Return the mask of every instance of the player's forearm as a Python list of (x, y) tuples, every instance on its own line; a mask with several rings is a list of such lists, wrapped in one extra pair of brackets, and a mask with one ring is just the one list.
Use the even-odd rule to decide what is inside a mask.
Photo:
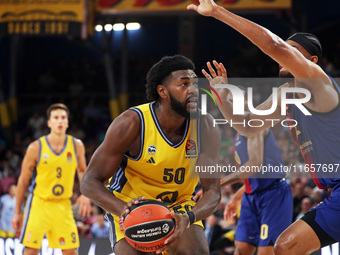
[[(256, 116), (246, 111), (245, 110), (244, 115), (237, 114), (237, 115), (233, 113), (233, 110), (235, 106), (230, 101), (221, 98), (222, 102), (222, 106), (219, 102), (218, 107), (223, 116), (233, 128), (243, 135), (253, 135), (261, 131), (266, 129), (271, 123), (270, 121), (268, 122), (264, 120), (263, 121), (264, 124), (261, 126), (256, 126), (250, 127), (249, 122), (253, 119), (258, 119), (256, 120), (263, 118), (263, 116)], [(217, 125), (218, 124), (225, 124), (225, 120), (215, 120)], [(219, 95), (221, 94), (220, 93), (217, 89)]]
[(240, 176), (241, 174), (240, 172), (237, 172), (233, 173), (221, 179), (220, 186), (223, 187), (225, 186), (234, 184), (239, 182), (243, 180), (246, 177), (242, 177)]
[(233, 199), (233, 200), (238, 202), (242, 200), (243, 195), (245, 191), (245, 186), (243, 185), (234, 195), (232, 199)]
[(212, 16), (228, 25), (243, 35), (247, 38), (254, 44), (260, 48), (263, 52), (269, 55), (279, 45), (284, 41), (267, 29), (251, 21), (241, 17), (227, 10), (220, 6), (217, 6), (214, 10)]
[(225, 177), (221, 179), (221, 187), (239, 182), (250, 177), (261, 170), (261, 163), (253, 163), (253, 161), (249, 160), (234, 173), (232, 173)]
[(80, 184), (80, 190), (83, 195), (89, 198), (92, 202), (96, 204), (106, 211), (116, 215), (120, 216), (126, 203), (119, 199), (114, 196), (112, 192), (107, 189), (101, 181), (94, 178), (90, 179), (85, 176), (84, 177)]
[(19, 177), (16, 194), (16, 203), (14, 211), (16, 214), (20, 214), (22, 210), (21, 209), (25, 199), (25, 195), (28, 187), (29, 186), (29, 182)]
[[(222, 101), (222, 105), (218, 103), (218, 107), (220, 111), (224, 117), (232, 127), (242, 134), (243, 134), (247, 135), (250, 130), (248, 125), (249, 117), (248, 115), (234, 115), (233, 112), (233, 104), (228, 101)], [(216, 122), (218, 125), (217, 121)]]
[(81, 182), (83, 178), (85, 172), (85, 168), (84, 170), (78, 170), (77, 173), (79, 182)]
[(221, 199), (221, 192), (220, 187), (217, 186), (206, 191), (203, 191), (203, 195), (201, 199), (200, 198), (195, 207), (190, 211), (194, 212), (194, 213), (196, 217), (196, 221), (202, 220), (209, 216), (210, 215), (216, 210), (220, 203)]

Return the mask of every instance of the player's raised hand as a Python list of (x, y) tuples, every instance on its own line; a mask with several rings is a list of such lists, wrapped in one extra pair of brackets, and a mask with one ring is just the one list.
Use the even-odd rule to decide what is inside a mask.
[(77, 199), (75, 205), (76, 206), (80, 205), (79, 206), (79, 213), (82, 217), (89, 216), (90, 216), (91, 210), (91, 200), (83, 195), (80, 195)]
[(227, 220), (234, 220), (235, 217), (238, 209), (240, 205), (240, 201), (233, 199), (232, 198), (226, 206), (224, 210), (224, 219)]
[[(221, 99), (226, 99), (229, 93), (229, 90), (224, 88), (215, 88), (214, 86), (217, 84), (227, 84), (228, 82), (227, 76), (227, 72), (223, 64), (213, 60), (212, 63), (213, 63), (214, 67), (212, 65), (210, 62), (207, 62), (207, 67), (209, 71), (209, 73), (204, 69), (202, 69), (202, 71), (203, 75), (207, 78), (211, 86), (216, 90), (219, 95)], [(216, 69), (216, 71), (215, 72), (214, 66)]]
[(214, 0), (199, 0), (199, 5), (191, 4), (187, 6), (187, 9), (190, 10), (194, 10), (200, 14), (204, 16), (212, 16), (213, 11), (217, 6)]
[(223, 64), (218, 62), (214, 60), (212, 62), (215, 68), (216, 68), (216, 72), (215, 70), (210, 62), (207, 62), (207, 67), (209, 71), (209, 73), (204, 69), (202, 69), (202, 72), (205, 77), (209, 80), (211, 86), (212, 86), (216, 84), (227, 84), (228, 82), (227, 76), (227, 72)]

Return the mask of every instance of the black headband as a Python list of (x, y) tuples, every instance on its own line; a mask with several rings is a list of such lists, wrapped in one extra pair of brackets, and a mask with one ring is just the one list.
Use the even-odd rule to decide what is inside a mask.
[(291, 36), (286, 40), (291, 40), (296, 42), (302, 46), (308, 52), (313, 56), (317, 56), (320, 61), (322, 54), (322, 50), (321, 45), (317, 38), (314, 35), (305, 33), (295, 33), (295, 34)]

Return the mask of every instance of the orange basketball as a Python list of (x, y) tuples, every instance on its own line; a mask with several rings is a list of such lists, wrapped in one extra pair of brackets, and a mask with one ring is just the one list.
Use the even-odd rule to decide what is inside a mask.
[(138, 202), (140, 203), (130, 207), (130, 213), (126, 215), (123, 223), (124, 233), (127, 241), (131, 245), (136, 249), (145, 252), (153, 252), (163, 247), (166, 239), (173, 234), (175, 227), (175, 223), (174, 219), (170, 216), (170, 210), (162, 203), (155, 200), (146, 200)]

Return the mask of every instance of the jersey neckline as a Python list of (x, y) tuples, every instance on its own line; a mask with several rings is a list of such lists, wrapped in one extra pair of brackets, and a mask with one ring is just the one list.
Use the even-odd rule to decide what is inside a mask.
[(60, 153), (55, 152), (51, 146), (47, 138), (47, 136), (45, 136), (45, 139), (47, 144), (51, 151), (52, 152), (56, 155), (59, 156), (63, 153), (67, 146), (68, 138), (67, 134), (66, 136), (64, 146)]
[(151, 114), (155, 124), (159, 133), (162, 137), (168, 144), (174, 148), (176, 148), (180, 146), (186, 138), (187, 136), (189, 125), (189, 121), (190, 120), (186, 119), (186, 125), (184, 134), (180, 142), (176, 144), (173, 143), (164, 133), (160, 125), (155, 112), (153, 106), (155, 102), (151, 102), (149, 106), (150, 108)]

